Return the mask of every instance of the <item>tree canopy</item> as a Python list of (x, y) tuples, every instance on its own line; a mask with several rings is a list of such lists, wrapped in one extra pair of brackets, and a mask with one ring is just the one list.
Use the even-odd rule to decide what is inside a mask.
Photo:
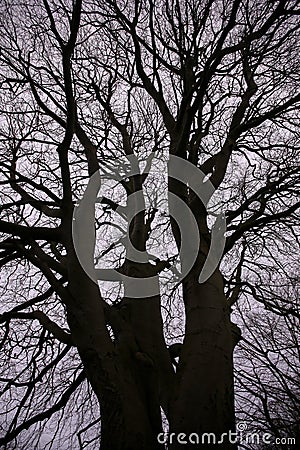
[[(271, 432), (274, 448), (286, 448), (283, 438), (299, 436), (299, 380), (296, 373), (299, 366), (299, 276), (298, 267), (299, 225), (299, 0), (164, 0), (66, 0), (3, 0), (0, 7), (0, 166), (1, 296), (0, 443), (6, 448), (74, 448), (131, 449), (182, 448), (176, 439), (167, 447), (156, 438), (163, 432), (198, 436), (200, 448), (203, 433), (213, 433), (218, 438), (242, 423), (250, 432)], [(263, 443), (240, 443), (242, 448), (264, 448)], [(238, 448), (226, 435), (221, 448)]]

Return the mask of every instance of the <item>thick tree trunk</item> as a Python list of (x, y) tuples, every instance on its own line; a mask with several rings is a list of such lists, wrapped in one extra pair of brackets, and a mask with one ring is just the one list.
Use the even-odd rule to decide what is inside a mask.
[[(124, 353), (119, 351), (118, 347), (107, 340), (107, 336), (101, 334), (101, 316), (96, 317), (97, 308), (90, 308), (83, 304), (80, 309), (73, 306), (68, 313), (68, 319), (73, 339), (74, 339), (88, 378), (94, 392), (99, 400), (101, 416), (101, 449), (132, 450), (144, 449), (149, 450), (161, 448), (158, 444), (156, 437), (161, 430), (161, 426), (159, 400), (155, 393), (157, 389), (157, 381), (154, 377), (154, 367), (148, 367), (144, 360), (139, 361), (139, 355), (131, 354), (130, 348)], [(90, 296), (81, 300), (87, 303), (93, 304), (100, 303), (100, 298)], [(153, 411), (157, 413), (155, 418)]]
[[(186, 333), (176, 379), (176, 385), (171, 409), (170, 432), (175, 434), (171, 448), (176, 449), (182, 448), (182, 444), (178, 444), (176, 437), (179, 433), (184, 433), (188, 436), (192, 433), (198, 433), (201, 447), (202, 436), (204, 440), (203, 447), (206, 448), (209, 439), (212, 444), (215, 437), (203, 436), (203, 433), (214, 433), (216, 440), (220, 440), (223, 433), (234, 432), (233, 361), (233, 341), (227, 304), (223, 292), (223, 283), (220, 273), (215, 272), (205, 284), (199, 284), (196, 276), (191, 276), (184, 284), (184, 297), (186, 308)], [(224, 444), (219, 444), (218, 448), (236, 448), (228, 442), (228, 436), (223, 435)], [(195, 448), (195, 444), (187, 444), (184, 448)]]
[[(119, 334), (116, 340), (116, 350), (120, 358), (123, 372), (127, 374), (127, 378), (132, 380), (124, 387), (126, 397), (133, 386), (135, 390), (132, 400), (128, 399), (128, 413), (132, 415), (132, 409), (138, 409), (134, 413), (137, 419), (133, 423), (136, 437), (131, 440), (131, 448), (160, 449), (165, 448), (158, 442), (157, 437), (162, 431), (161, 406), (168, 415), (169, 403), (169, 396), (174, 376), (174, 372), (169, 353), (166, 347), (162, 330), (162, 323), (160, 311), (160, 300), (159, 295), (151, 298), (124, 298), (120, 306), (126, 326)], [(149, 424), (148, 428), (143, 432), (145, 420), (141, 423), (142, 414), (144, 414)], [(135, 406), (137, 398), (142, 404)], [(138, 434), (143, 434), (143, 442)]]
[(101, 450), (149, 450), (165, 448), (157, 441), (157, 436), (162, 430), (161, 414), (160, 409), (161, 403), (168, 407), (168, 394), (174, 373), (168, 351), (163, 338), (159, 296), (146, 299), (136, 299), (124, 298), (118, 308), (111, 308), (117, 318), (114, 341), (109, 335), (106, 325), (105, 306), (97, 285), (87, 277), (75, 257), (71, 269), (72, 273), (68, 287), (69, 297), (67, 308), (67, 315), (72, 337), (81, 358), (89, 382), (99, 401), (101, 417)]

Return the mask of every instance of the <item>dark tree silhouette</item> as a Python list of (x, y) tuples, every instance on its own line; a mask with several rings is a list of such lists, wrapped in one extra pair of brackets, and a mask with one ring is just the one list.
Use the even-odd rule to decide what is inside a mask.
[[(208, 446), (209, 432), (224, 440), (220, 448), (237, 448), (227, 434), (235, 431), (233, 351), (236, 345), (236, 409), (238, 418), (247, 422), (251, 430), (271, 431), (273, 438), (297, 434), (297, 354), (299, 338), (296, 323), (299, 318), (297, 262), (299, 190), (299, 92), (299, 2), (295, 0), (207, 0), (203, 1), (105, 0), (32, 0), (25, 2), (3, 0), (1, 6), (1, 76), (0, 80), (1, 196), (0, 214), (2, 285), (1, 316), (1, 444), (6, 448), (94, 448), (132, 450), (166, 448), (156, 437), (167, 427), (174, 438), (167, 448), (178, 449), (183, 445), (177, 440), (193, 438), (185, 447)], [(89, 277), (79, 261), (73, 239), (74, 209), (81, 199), (90, 178), (96, 181), (91, 193), (97, 198), (101, 173), (101, 194), (95, 207), (89, 196), (80, 216), (83, 221), (95, 212), (96, 219), (90, 233), (80, 237), (78, 245), (95, 260), (98, 273), (113, 267), (117, 283), (108, 276), (97, 284)], [(227, 227), (224, 250), (220, 233), (219, 250), (221, 258), (206, 279), (199, 283), (219, 222), (212, 217), (220, 210), (225, 212)], [(185, 237), (171, 213), (177, 209), (191, 222), (190, 233)], [(176, 177), (166, 162), (170, 156), (182, 162), (182, 173)], [(183, 280), (178, 275), (196, 248), (195, 260)], [(197, 186), (203, 192), (204, 185), (212, 189), (206, 200), (196, 195)], [(145, 261), (134, 261), (133, 254), (146, 254)], [(132, 290), (129, 278), (142, 279)], [(125, 244), (126, 227), (133, 247)], [(145, 289), (150, 278), (152, 294)], [(161, 203), (168, 204), (166, 211), (160, 209)], [(206, 203), (214, 190), (209, 209)]]

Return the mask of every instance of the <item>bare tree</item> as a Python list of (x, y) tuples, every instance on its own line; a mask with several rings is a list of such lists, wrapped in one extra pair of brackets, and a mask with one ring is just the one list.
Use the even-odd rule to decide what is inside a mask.
[[(271, 430), (275, 437), (295, 429), (297, 418), (289, 416), (289, 428), (278, 422), (278, 409), (273, 400), (284, 401), (290, 412), (296, 404), (296, 374), (288, 352), (295, 361), (298, 343), (295, 322), (299, 317), (299, 306), (290, 292), (298, 283), (295, 247), (299, 242), (299, 154), (297, 113), (300, 99), (297, 89), (299, 80), (299, 2), (294, 0), (201, 1), (106, 0), (88, 1), (32, 0), (21, 4), (12, 0), (4, 0), (1, 7), (1, 218), (0, 222), (3, 298), (1, 309), (3, 366), (1, 374), (4, 433), (0, 440), (2, 446), (54, 448), (69, 423), (69, 446), (109, 449), (145, 449), (166, 448), (158, 437), (163, 430), (163, 416), (173, 439), (168, 448), (181, 448), (180, 438), (187, 440), (186, 448), (209, 445), (205, 433), (213, 433), (223, 448), (237, 448), (228, 431), (235, 432), (233, 350), (241, 338), (240, 328), (230, 321), (233, 312), (244, 334), (236, 357), (238, 417), (269, 424), (260, 428)], [(182, 217), (190, 232), (182, 231), (175, 216)], [(228, 224), (225, 238), (222, 229), (224, 217), (217, 212), (223, 210)], [(217, 241), (215, 262), (209, 251)], [(85, 235), (77, 236), (78, 226), (84, 224)], [(184, 271), (194, 253), (194, 259), (185, 276)], [(71, 424), (71, 414), (76, 412), (77, 424)], [(86, 266), (101, 280), (98, 284)]]

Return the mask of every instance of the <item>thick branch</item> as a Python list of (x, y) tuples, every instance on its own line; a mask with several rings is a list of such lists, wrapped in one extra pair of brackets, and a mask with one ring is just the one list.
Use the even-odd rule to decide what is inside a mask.
[(62, 237), (60, 228), (35, 227), (25, 226), (0, 220), (0, 230), (1, 232), (15, 236), (18, 236), (26, 240), (27, 239), (43, 240), (47, 241), (62, 242)]

